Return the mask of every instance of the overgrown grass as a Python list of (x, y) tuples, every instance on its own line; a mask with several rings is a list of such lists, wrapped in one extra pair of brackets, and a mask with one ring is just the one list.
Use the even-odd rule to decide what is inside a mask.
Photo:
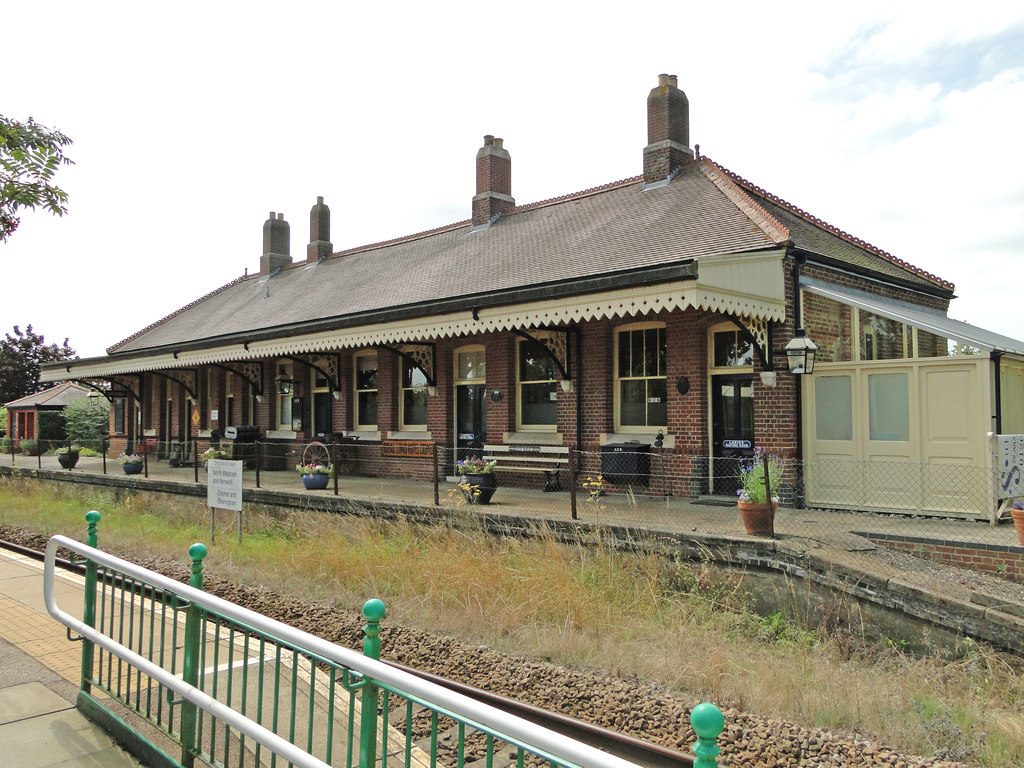
[[(612, 673), (657, 682), (718, 703), (818, 727), (853, 731), (916, 753), (998, 767), (1024, 765), (1024, 687), (1021, 660), (967, 642), (956, 660), (905, 655), (897, 643), (872, 644), (847, 632), (799, 627), (780, 614), (762, 618), (747, 611), (739, 588), (743, 574), (717, 575), (706, 565), (674, 562), (662, 556), (620, 552), (597, 541), (587, 546), (561, 544), (551, 535), (528, 540), (484, 534), (461, 516), (462, 525), (424, 527), (362, 518), (247, 508), (243, 543), (237, 544), (232, 512), (217, 513), (218, 536), (205, 566), (208, 573), (357, 611), (367, 597), (381, 597), (388, 605), (390, 620), (513, 652), (604, 669)], [(185, 563), (190, 543), (209, 540), (209, 511), (200, 499), (94, 490), (22, 479), (0, 481), (0, 523), (84, 539), (84, 511), (100, 510), (100, 547), (146, 556), (177, 558)]]

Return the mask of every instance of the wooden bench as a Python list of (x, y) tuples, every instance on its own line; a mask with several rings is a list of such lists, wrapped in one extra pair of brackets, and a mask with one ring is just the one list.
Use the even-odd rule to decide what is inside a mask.
[(507, 444), (484, 445), (484, 461), (496, 461), (496, 469), (515, 472), (544, 472), (546, 477), (545, 492), (561, 491), (560, 470), (568, 467), (569, 457), (569, 449), (564, 446), (513, 443)]

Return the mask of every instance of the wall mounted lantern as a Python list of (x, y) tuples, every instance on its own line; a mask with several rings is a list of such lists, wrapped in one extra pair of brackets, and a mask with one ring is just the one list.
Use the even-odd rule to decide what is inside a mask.
[(813, 373), (816, 354), (818, 347), (806, 334), (805, 329), (801, 327), (796, 329), (795, 336), (786, 345), (782, 351), (786, 354), (789, 369), (792, 374), (797, 375), (809, 374)]

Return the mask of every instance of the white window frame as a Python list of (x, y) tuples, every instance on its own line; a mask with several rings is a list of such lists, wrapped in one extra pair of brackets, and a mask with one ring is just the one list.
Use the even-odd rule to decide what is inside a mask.
[[(523, 346), (532, 342), (528, 339), (519, 339), (516, 348), (515, 370), (516, 384), (516, 427), (519, 432), (556, 432), (558, 428), (557, 407), (558, 379), (556, 367), (552, 361), (552, 371), (550, 379), (525, 380), (520, 379), (521, 369), (521, 357)], [(524, 385), (546, 384), (550, 383), (555, 394), (556, 414), (554, 422), (547, 424), (524, 424), (522, 420), (522, 409), (525, 398), (523, 392)], [(535, 334), (536, 341), (543, 346), (548, 334)]]
[(225, 371), (224, 376), (224, 402), (225, 412), (219, 421), (219, 424), (224, 427), (235, 426), (234, 417), (235, 391), (234, 382), (235, 374), (230, 371)]
[[(281, 373), (292, 382), (291, 392), (286, 395), (277, 393), (275, 384), (276, 409), (275, 410), (276, 430), (292, 432), (292, 399), (295, 395), (294, 373), (293, 362), (278, 360), (275, 364), (275, 381)], [(281, 417), (285, 411), (284, 405), (287, 401), (287, 421)]]
[[(635, 323), (619, 326), (614, 329), (613, 358), (614, 418), (615, 432), (620, 433), (649, 433), (654, 434), (667, 429), (667, 415), (668, 383), (667, 379), (668, 353), (667, 324), (663, 322), (652, 321)], [(665, 330), (665, 337), (666, 367), (665, 376), (621, 377), (619, 373), (619, 350), (620, 340), (623, 333), (648, 330), (654, 328)], [(666, 424), (625, 425), (621, 424), (621, 382), (628, 380), (639, 380), (648, 381), (664, 378), (666, 395)]]
[[(420, 392), (427, 393), (427, 384), (426, 375), (410, 361), (401, 356), (401, 363), (399, 367), (399, 429), (404, 431), (427, 430), (426, 411), (426, 393), (424, 407), (424, 422), (406, 422), (405, 396), (407, 392)], [(405, 374), (407, 370), (411, 371), (412, 379), (415, 383), (417, 375), (423, 377), (423, 383), (405, 386)]]
[[(376, 350), (364, 350), (354, 353), (353, 358), (353, 409), (352, 413), (353, 423), (352, 427), (354, 431), (365, 431), (376, 432), (378, 428), (377, 420), (372, 424), (360, 424), (360, 393), (376, 392), (378, 400), (378, 417), (379, 413), (380, 383), (379, 376), (379, 359)], [(359, 366), (360, 358), (372, 358), (377, 364), (376, 369), (378, 372), (376, 389), (359, 389)]]
[(716, 323), (708, 329), (707, 344), (708, 348), (707, 363), (709, 371), (717, 373), (739, 373), (752, 372), (754, 368), (753, 361), (756, 356), (752, 346), (751, 364), (747, 365), (736, 365), (720, 366), (715, 364), (715, 334), (726, 332), (740, 334), (742, 333), (732, 322)]

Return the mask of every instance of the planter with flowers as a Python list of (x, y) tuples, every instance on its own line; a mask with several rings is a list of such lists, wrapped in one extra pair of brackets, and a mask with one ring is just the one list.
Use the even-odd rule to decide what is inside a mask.
[(214, 448), (211, 447), (202, 453), (200, 457), (202, 460), (204, 469), (208, 468), (206, 463), (210, 460), (215, 460), (224, 459), (228, 456), (226, 451)]
[(456, 473), (463, 478), (458, 484), (469, 504), (488, 504), (497, 488), (497, 481), (495, 473), (496, 460), (487, 461), (482, 458), (472, 457), (456, 462)]
[(301, 475), (303, 484), (307, 490), (321, 490), (326, 489), (329, 483), (330, 479), (334, 474), (334, 465), (312, 464), (306, 465), (300, 464), (295, 467), (297, 472)]
[(777, 490), (784, 471), (784, 463), (782, 458), (776, 455), (770, 455), (758, 448), (749, 463), (741, 465), (740, 471), (741, 489), (737, 491), (739, 508), (746, 532), (751, 535), (774, 536), (774, 520), (778, 502)]
[(1015, 501), (1012, 506), (1011, 510), (1011, 514), (1020, 544), (1024, 547), (1024, 502), (1019, 501)]
[(124, 473), (128, 475), (140, 474), (143, 470), (144, 459), (142, 455), (138, 454), (126, 454), (122, 453), (118, 458), (119, 463), (121, 463)]

